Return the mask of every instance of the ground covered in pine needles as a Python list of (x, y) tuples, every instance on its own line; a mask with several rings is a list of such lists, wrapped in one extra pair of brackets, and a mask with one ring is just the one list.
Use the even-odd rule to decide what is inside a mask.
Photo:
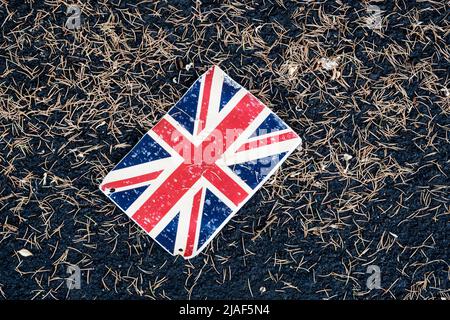
[[(98, 298), (203, 299), (226, 298), (293, 299), (450, 299), (449, 151), (450, 72), (450, 9), (447, 1), (287, 1), (283, 0), (227, 1), (120, 1), (76, 2), (81, 10), (81, 26), (75, 30), (66, 27), (68, 3), (58, 0), (34, 1), (0, 1), (0, 297), (30, 299)], [(295, 152), (272, 179), (242, 209), (203, 253), (189, 261), (170, 256), (97, 190), (101, 179), (185, 92), (195, 79), (215, 63), (270, 107), (303, 138), (303, 149)], [(81, 289), (68, 290), (65, 280), (69, 264), (81, 267)], [(378, 266), (381, 274), (380, 288), (367, 288), (367, 280)], [(381, 17), (380, 27), (371, 20)], [(379, 6), (378, 15), (370, 5)]]

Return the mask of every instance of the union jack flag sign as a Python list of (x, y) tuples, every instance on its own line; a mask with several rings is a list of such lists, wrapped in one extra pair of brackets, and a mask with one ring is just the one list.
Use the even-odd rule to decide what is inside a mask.
[(115, 167), (104, 179), (100, 186), (101, 190), (134, 221), (166, 250), (173, 255), (179, 254), (186, 258), (196, 257), (233, 216), (252, 196), (301, 142), (299, 136), (268, 108), (228, 76), (218, 66), (213, 66), (195, 82), (178, 102), (137, 144)]

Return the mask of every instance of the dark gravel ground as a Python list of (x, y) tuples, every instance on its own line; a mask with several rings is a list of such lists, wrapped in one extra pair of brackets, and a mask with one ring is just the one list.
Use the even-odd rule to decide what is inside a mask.
[[(252, 299), (450, 299), (449, 203), (450, 9), (448, 2), (414, 1), (247, 1), (243, 4), (227, 1), (145, 1), (77, 2), (82, 12), (80, 29), (65, 29), (67, 7), (62, 1), (1, 1), (0, 13), (0, 297), (8, 299), (142, 299)], [(211, 64), (218, 64), (232, 77), (265, 102), (303, 137), (304, 147), (290, 157), (280, 172), (241, 210), (204, 253), (189, 261), (169, 256), (100, 193), (98, 182)], [(65, 281), (68, 264), (78, 265), (82, 270), (81, 289), (68, 291)], [(368, 4), (381, 8), (382, 28), (376, 31), (367, 26)], [(381, 272), (381, 289), (367, 289), (368, 265), (377, 265)], [(330, 70), (324, 69), (324, 58), (336, 62)], [(33, 256), (24, 257), (18, 252), (25, 247)]]

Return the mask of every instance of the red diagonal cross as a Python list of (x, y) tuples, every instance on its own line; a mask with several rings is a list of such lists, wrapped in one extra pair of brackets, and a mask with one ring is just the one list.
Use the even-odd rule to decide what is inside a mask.
[[(213, 132), (207, 136), (199, 146), (194, 145), (168, 121), (164, 119), (157, 123), (152, 130), (174, 150), (179, 146), (180, 142), (177, 138), (182, 137), (182, 143), (192, 150), (189, 156), (181, 154), (185, 161), (176, 168), (166, 180), (162, 183), (133, 215), (133, 219), (149, 233), (164, 216), (202, 176), (204, 177), (237, 206), (248, 196), (247, 192), (221, 169), (215, 162), (223, 153), (237, 138), (236, 136), (226, 137), (225, 133), (227, 129), (235, 129), (235, 132), (241, 132), (248, 127), (265, 107), (255, 98), (251, 94), (247, 93), (220, 123)], [(218, 133), (222, 134), (222, 148), (215, 148), (216, 152), (214, 156), (206, 162), (202, 159), (196, 159), (195, 155), (200, 153), (213, 143), (217, 143), (213, 135)]]

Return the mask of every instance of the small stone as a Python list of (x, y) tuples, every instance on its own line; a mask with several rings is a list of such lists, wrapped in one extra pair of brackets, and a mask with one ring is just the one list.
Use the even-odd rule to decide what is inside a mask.
[(322, 68), (328, 71), (332, 70), (337, 68), (338, 64), (337, 60), (335, 59), (326, 58), (322, 58), (319, 60), (319, 64), (320, 62)]
[(186, 71), (189, 71), (194, 65), (192, 62), (188, 64), (185, 66)]
[(343, 157), (345, 161), (349, 161), (354, 157), (348, 154), (344, 154)]

